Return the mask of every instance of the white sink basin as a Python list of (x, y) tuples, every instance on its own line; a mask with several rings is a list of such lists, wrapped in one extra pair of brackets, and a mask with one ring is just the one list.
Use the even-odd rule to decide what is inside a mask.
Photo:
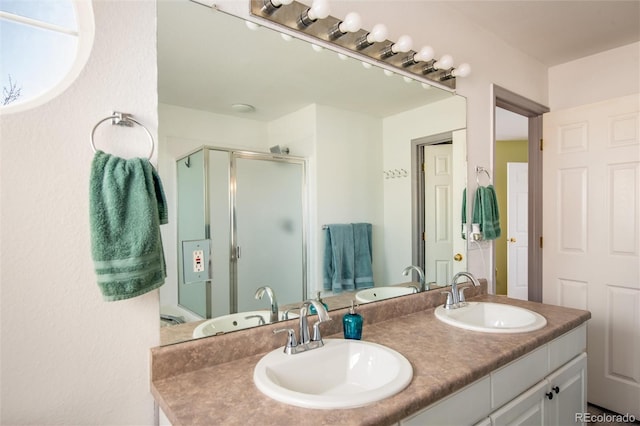
[(528, 332), (540, 329), (546, 325), (547, 321), (542, 315), (524, 308), (503, 304), (484, 302), (467, 302), (467, 306), (455, 309), (446, 310), (443, 306), (439, 306), (435, 311), (436, 318), (450, 325), (469, 330), (482, 332), (495, 333), (515, 333)]
[[(214, 318), (203, 322), (196, 327), (193, 332), (193, 338), (205, 337), (228, 332), (235, 331), (257, 326), (264, 323), (265, 324), (270, 323), (270, 310), (258, 310), (256, 311), (249, 311), (226, 315)], [(289, 313), (289, 319), (298, 317), (298, 314)], [(279, 312), (279, 318), (283, 319), (284, 313)]]
[(412, 287), (406, 287), (386, 286), (384, 287), (375, 287), (359, 291), (355, 296), (358, 303), (366, 303), (415, 293), (416, 290)]
[(408, 360), (401, 354), (389, 348), (374, 343), (356, 340), (324, 339), (324, 347), (292, 355), (286, 355), (281, 347), (264, 356), (257, 364), (254, 371), (254, 382), (260, 391), (278, 401), (299, 407), (321, 409), (352, 408), (366, 405), (393, 395), (404, 389), (412, 380), (413, 370)]

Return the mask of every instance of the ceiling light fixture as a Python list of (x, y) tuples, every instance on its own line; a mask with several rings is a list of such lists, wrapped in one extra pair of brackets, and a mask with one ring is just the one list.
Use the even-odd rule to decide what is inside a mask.
[(330, 8), (329, 4), (327, 0), (314, 0), (311, 7), (309, 8), (301, 14), (298, 20), (298, 28), (305, 28), (309, 26), (315, 22), (319, 19), (323, 19), (328, 17), (330, 12)]
[(361, 29), (362, 21), (360, 15), (354, 12), (351, 12), (346, 15), (344, 20), (333, 26), (329, 31), (328, 35), (330, 40), (334, 40), (350, 32), (353, 33), (357, 32)]
[(398, 53), (404, 53), (409, 52), (412, 48), (413, 42), (411, 37), (407, 35), (402, 35), (404, 36), (399, 37), (398, 41), (390, 44), (381, 51), (380, 56), (381, 59), (385, 59)]
[(247, 104), (236, 103), (231, 105), (232, 110), (236, 112), (243, 113), (248, 113), (253, 112), (255, 111), (255, 107), (251, 105)]

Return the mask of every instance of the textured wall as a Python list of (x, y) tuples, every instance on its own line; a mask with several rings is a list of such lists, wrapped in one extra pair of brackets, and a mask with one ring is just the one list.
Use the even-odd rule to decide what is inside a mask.
[[(2, 387), (0, 424), (106, 424), (113, 425), (152, 424), (154, 417), (153, 400), (149, 392), (148, 357), (149, 348), (158, 344), (158, 291), (125, 301), (104, 303), (96, 283), (91, 261), (88, 219), (88, 180), (92, 155), (88, 135), (95, 123), (115, 109), (131, 113), (155, 135), (157, 126), (155, 23), (155, 1), (94, 1), (95, 40), (87, 65), (73, 84), (57, 98), (34, 109), (2, 116), (0, 168), (2, 187), (1, 224), (1, 379)], [(123, 155), (145, 155), (147, 140), (141, 128), (119, 129), (104, 123), (96, 134), (96, 144), (105, 150)]]

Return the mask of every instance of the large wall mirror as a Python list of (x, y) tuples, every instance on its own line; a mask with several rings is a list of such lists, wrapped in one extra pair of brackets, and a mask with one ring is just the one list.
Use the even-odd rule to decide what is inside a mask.
[[(315, 298), (318, 290), (330, 310), (347, 306), (356, 295), (348, 292), (336, 293), (323, 291), (323, 260), (326, 224), (371, 223), (374, 286), (407, 286), (419, 278), (401, 274), (408, 265), (422, 265), (432, 286), (447, 284), (453, 274), (466, 268), (466, 242), (461, 235), (462, 194), (466, 183), (466, 99), (445, 89), (427, 85), (295, 38), (285, 37), (271, 29), (248, 24), (241, 18), (186, 0), (163, 0), (158, 2), (159, 170), (170, 207), (170, 224), (162, 228), (169, 277), (160, 292), (162, 345), (229, 331), (223, 327), (256, 326), (269, 321), (270, 295), (260, 287), (278, 288), (287, 273), (269, 277), (269, 270), (290, 272), (296, 291), (275, 290), (281, 312), (294, 317), (301, 298)], [(212, 249), (212, 281), (181, 283), (184, 244), (207, 240)], [(261, 233), (272, 213), (283, 232), (298, 239), (290, 248), (268, 234), (255, 244), (263, 264), (238, 265), (252, 256), (250, 252), (238, 257), (236, 240)], [(300, 212), (279, 221), (271, 207), (284, 204), (282, 194), (296, 195), (284, 198), (300, 206)], [(237, 213), (234, 206), (243, 200), (262, 202)], [(209, 319), (220, 319), (219, 327), (204, 327)], [(179, 230), (178, 225), (196, 229), (192, 235)], [(195, 204), (179, 205), (195, 193)], [(290, 173), (273, 179), (271, 173)], [(192, 173), (189, 181), (180, 176)], [(241, 282), (244, 269), (248, 279)], [(266, 253), (275, 257), (265, 261)], [(286, 212), (299, 210), (287, 207)]]

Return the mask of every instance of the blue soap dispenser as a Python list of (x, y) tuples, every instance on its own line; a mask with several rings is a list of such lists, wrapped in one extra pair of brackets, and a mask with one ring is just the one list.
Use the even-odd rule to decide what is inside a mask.
[(354, 302), (352, 299), (351, 303), (351, 307), (348, 313), (343, 316), (344, 339), (351, 339), (360, 340), (362, 335), (363, 319), (361, 315), (355, 312)]

